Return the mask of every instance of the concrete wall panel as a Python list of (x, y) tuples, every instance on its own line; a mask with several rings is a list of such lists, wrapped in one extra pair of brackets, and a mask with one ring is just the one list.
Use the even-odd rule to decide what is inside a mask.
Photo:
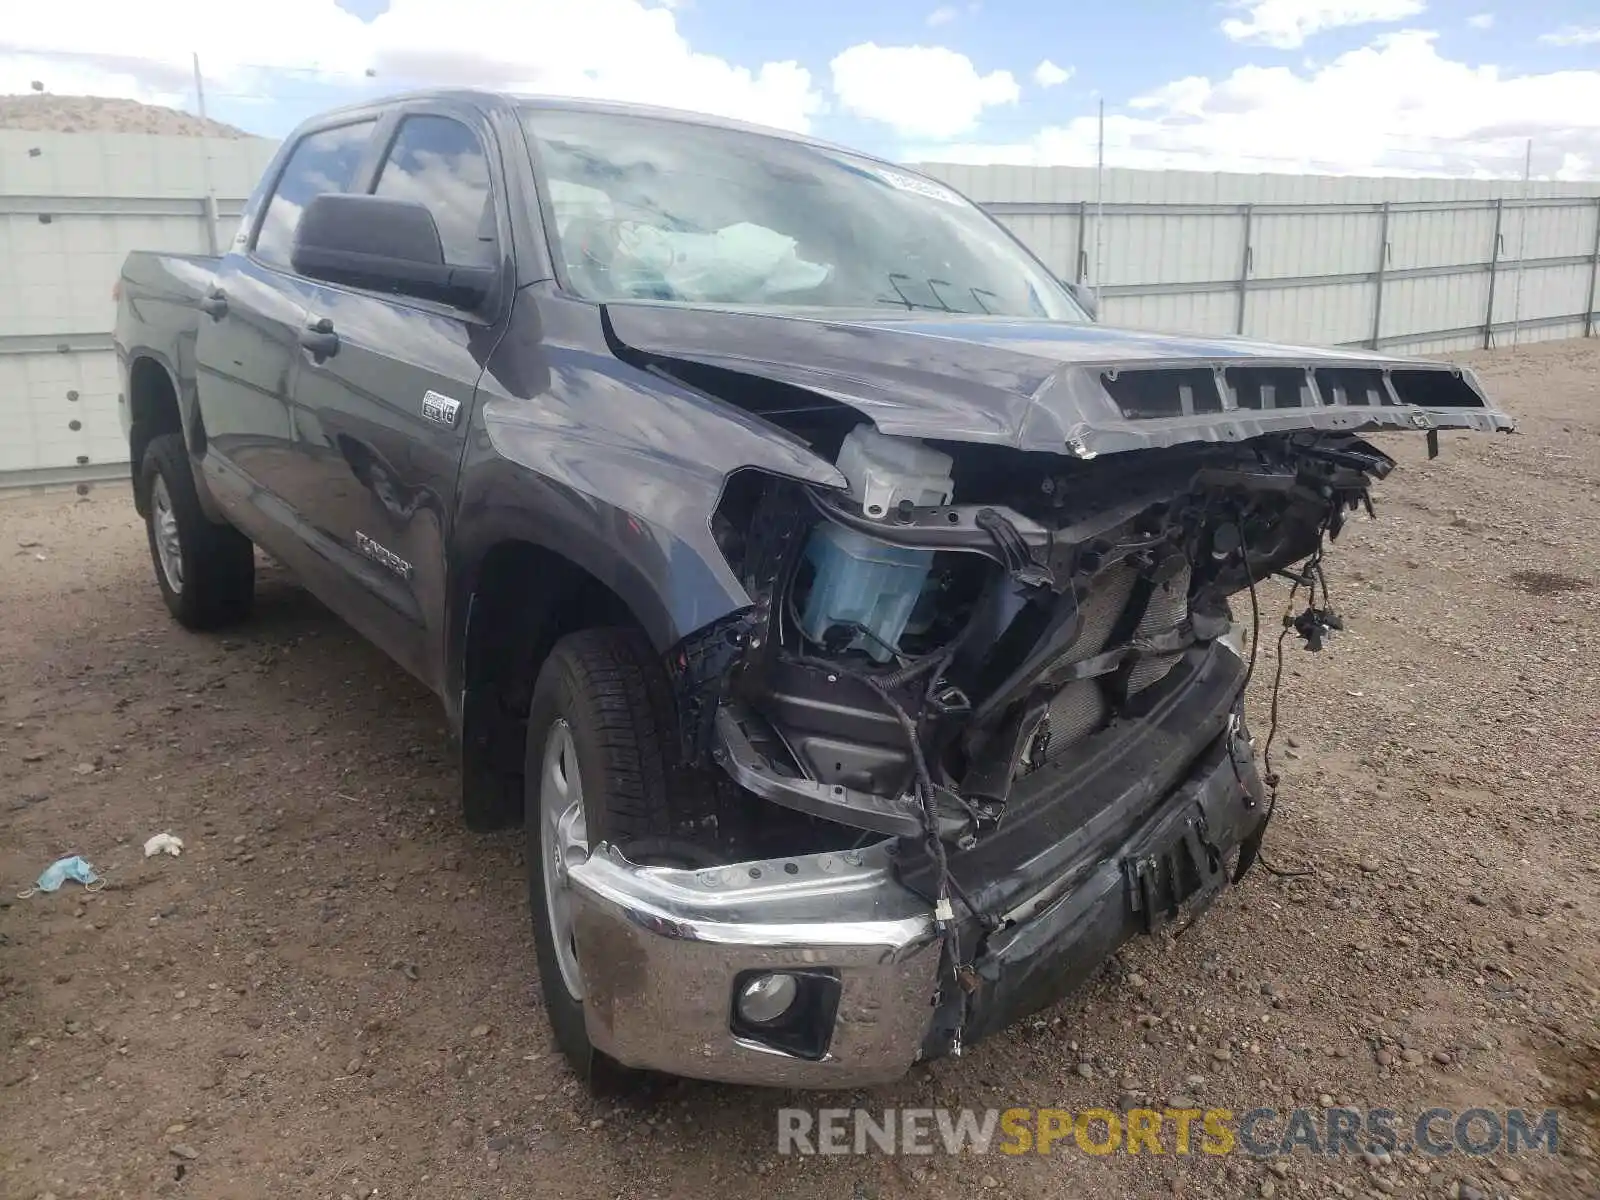
[[(1060, 277), (1101, 284), (1107, 323), (1198, 333), (1232, 333), (1240, 328), (1239, 275), (1248, 268), (1242, 333), (1290, 343), (1363, 344), (1372, 338), (1380, 264), (1384, 273), (1379, 344), (1399, 352), (1446, 353), (1482, 346), (1489, 302), (1490, 261), (1497, 258), (1493, 316), (1495, 344), (1583, 335), (1592, 284), (1600, 184), (1155, 172), (1077, 167), (936, 165), (923, 168), (987, 205)], [(237, 212), (277, 148), (272, 141), (0, 131), (0, 485), (81, 470), (111, 470), (122, 457), (113, 356), (107, 348), (116, 310), (110, 293), (124, 255), (133, 248), (206, 253), (203, 196), (218, 198), (218, 244), (226, 246), (237, 227)], [(1272, 281), (1331, 276), (1338, 281), (1273, 286)], [(1495, 200), (1503, 201), (1497, 248)], [(1525, 325), (1514, 334), (1506, 325), (1518, 316)], [(1536, 266), (1517, 269), (1519, 251)], [(1386, 240), (1381, 205), (1390, 204)]]

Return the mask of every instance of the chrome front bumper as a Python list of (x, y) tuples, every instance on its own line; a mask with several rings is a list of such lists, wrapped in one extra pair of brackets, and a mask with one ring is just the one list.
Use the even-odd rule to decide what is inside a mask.
[[(1086, 840), (1075, 856), (1058, 861), (1026, 896), (1013, 898), (1005, 928), (984, 938), (974, 958), (971, 987), (935, 1008), (941, 950), (927, 902), (898, 881), (887, 841), (861, 852), (822, 854), (692, 870), (635, 866), (605, 844), (570, 872), (577, 953), (584, 984), (587, 1032), (594, 1045), (622, 1063), (692, 1077), (784, 1087), (854, 1087), (896, 1080), (921, 1058), (948, 1052), (953, 1002), (964, 1006), (959, 1025), (969, 1044), (1052, 1002), (1074, 988), (1123, 943), (1183, 912), (1203, 909), (1227, 884), (1242, 848), (1258, 840), (1266, 816), (1266, 799), (1243, 727), (1230, 720), (1160, 803), (1149, 809), (1142, 778), (1119, 771), (1111, 808), (1142, 815), (1115, 835), (1115, 845)], [(733, 994), (742, 974), (772, 972), (836, 976), (838, 1003), (821, 1058), (763, 1045), (773, 1026), (736, 1032)]]
[[(584, 1007), (588, 1036), (597, 1048), (625, 1065), (720, 1081), (776, 1086), (847, 1087), (893, 1081), (917, 1061), (933, 1012), (940, 952), (929, 906), (893, 879), (886, 843), (858, 852), (809, 855), (699, 870), (636, 866), (605, 844), (569, 872), (575, 908), (574, 931), (585, 991)], [(820, 1059), (803, 1058), (734, 1033), (732, 1018), (735, 980), (742, 972), (787, 969), (833, 970), (839, 978), (839, 1000), (829, 1047)]]

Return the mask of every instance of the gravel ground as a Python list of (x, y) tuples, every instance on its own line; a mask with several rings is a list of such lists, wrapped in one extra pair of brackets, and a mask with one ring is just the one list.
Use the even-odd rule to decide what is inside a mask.
[[(1091, 985), (1038, 1019), (873, 1093), (815, 1097), (667, 1081), (606, 1103), (588, 1099), (553, 1052), (537, 997), (517, 838), (471, 836), (456, 822), (454, 758), (434, 701), (279, 572), (265, 570), (255, 622), (225, 638), (183, 633), (160, 606), (139, 522), (120, 487), (0, 500), (0, 1180), (5, 1197), (702, 1196), (963, 1197), (987, 1191), (1047, 1196), (1596, 1196), (1600, 1177), (1600, 929), (1597, 796), (1600, 750), (1600, 348), (1568, 342), (1482, 358), (1487, 383), (1524, 421), (1519, 437), (1449, 436), (1431, 464), (1419, 438), (1390, 439), (1403, 467), (1379, 490), (1379, 521), (1355, 523), (1328, 556), (1335, 603), (1350, 625), (1320, 657), (1288, 649), (1277, 762), (1285, 784), (1267, 855), (1290, 879), (1258, 871), (1183, 935), (1133, 943)], [(1180, 1096), (1231, 1109), (1348, 1103), (1407, 1111), (1478, 1104), (1562, 1109), (1561, 1153), (1553, 1155), (1287, 1159), (1275, 1170), (1243, 1156), (779, 1157), (774, 1111), (784, 1105), (1113, 1107)], [(105, 890), (14, 898), (47, 862), (80, 851), (108, 876)], [(168, 829), (186, 841), (183, 857), (141, 858), (144, 838)], [(1263, 587), (1269, 650), (1286, 588)], [(1271, 657), (1258, 674), (1254, 724), (1263, 733)]]

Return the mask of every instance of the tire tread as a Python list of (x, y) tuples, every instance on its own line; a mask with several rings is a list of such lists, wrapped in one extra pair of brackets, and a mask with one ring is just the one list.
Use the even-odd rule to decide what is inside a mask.
[(601, 628), (581, 631), (564, 640), (554, 652), (564, 656), (590, 708), (592, 731), (606, 759), (605, 810), (589, 815), (599, 823), (598, 836), (617, 842), (672, 834), (676, 817), (686, 816), (673, 787), (678, 782), (676, 729), (671, 725), (674, 714), (663, 671), (648, 640), (637, 630)]
[(705, 773), (682, 765), (675, 706), (665, 670), (649, 640), (637, 628), (597, 627), (568, 634), (556, 644), (545, 661), (534, 688), (527, 729), (524, 810), (527, 841), (528, 883), (541, 987), (555, 1039), (575, 1071), (593, 1087), (618, 1067), (589, 1043), (582, 1003), (568, 994), (560, 976), (543, 891), (543, 847), (539, 790), (545, 739), (553, 719), (568, 720), (582, 767), (589, 844), (603, 840), (625, 848), (633, 840), (666, 837), (713, 811), (714, 785)]
[[(147, 445), (139, 479), (147, 501), (147, 528), (158, 585), (171, 614), (186, 628), (205, 631), (236, 623), (249, 615), (254, 596), (254, 548), (249, 539), (232, 527), (211, 522), (200, 505), (189, 457), (181, 433), (168, 433), (153, 438)], [(183, 549), (184, 577), (182, 593), (174, 593), (165, 579), (154, 544), (154, 506), (148, 500), (157, 473), (164, 479), (177, 520)]]

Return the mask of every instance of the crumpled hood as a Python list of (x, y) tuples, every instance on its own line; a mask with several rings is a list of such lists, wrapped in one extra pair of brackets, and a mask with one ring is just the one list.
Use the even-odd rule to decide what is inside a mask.
[[(988, 443), (1083, 456), (1202, 440), (1226, 442), (1299, 427), (1349, 431), (1384, 427), (1510, 429), (1511, 419), (1490, 405), (1470, 371), (1434, 362), (1394, 358), (1358, 350), (1285, 346), (1239, 338), (1174, 335), (1038, 320), (879, 310), (766, 309), (621, 301), (604, 305), (609, 334), (622, 349), (669, 367), (672, 360), (696, 363), (804, 388), (857, 409), (885, 434)], [(1321, 405), (1253, 409), (1223, 387), (1220, 411), (1132, 413), (1107, 390), (1106, 378), (1136, 370), (1209, 369), (1220, 373), (1241, 368), (1380, 371), (1386, 387), (1384, 404), (1343, 403), (1342, 394), (1321, 385)]]

